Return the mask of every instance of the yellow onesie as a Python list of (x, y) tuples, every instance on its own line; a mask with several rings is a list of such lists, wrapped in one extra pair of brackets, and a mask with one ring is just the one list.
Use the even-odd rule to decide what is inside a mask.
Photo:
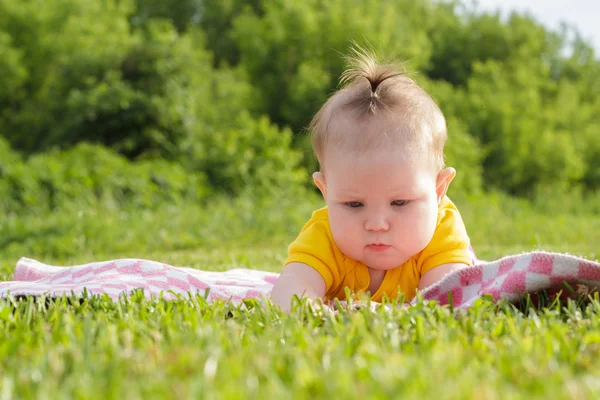
[[(439, 205), (436, 229), (430, 243), (420, 252), (398, 267), (387, 271), (380, 287), (370, 298), (374, 301), (380, 302), (385, 294), (390, 299), (395, 299), (399, 293), (404, 293), (406, 302), (414, 297), (421, 277), (429, 270), (446, 263), (463, 263), (471, 266), (473, 262), (473, 254), (470, 248), (470, 241), (461, 217), (455, 205), (446, 196)], [(320, 273), (326, 284), (326, 300), (336, 299), (344, 300), (346, 286), (353, 293), (359, 294), (367, 291), (370, 281), (369, 269), (366, 265), (344, 255), (334, 242), (328, 218), (328, 208), (324, 207), (313, 212), (312, 217), (303, 228), (295, 241), (290, 244), (287, 258), (284, 265), (294, 262), (303, 263), (310, 266)]]

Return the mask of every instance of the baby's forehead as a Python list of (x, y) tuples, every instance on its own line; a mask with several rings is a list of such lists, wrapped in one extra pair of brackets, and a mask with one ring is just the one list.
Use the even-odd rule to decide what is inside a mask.
[(431, 142), (431, 135), (425, 123), (421, 123), (413, 118), (406, 118), (400, 113), (355, 116), (348, 112), (339, 111), (332, 113), (326, 127), (327, 132), (324, 144), (325, 150), (332, 148), (361, 153), (366, 151), (392, 148), (400, 150), (404, 149), (412, 151), (422, 150), (428, 148)]
[(342, 143), (336, 144), (330, 143), (325, 148), (319, 160), (322, 170), (331, 170), (338, 175), (343, 172), (374, 171), (378, 170), (383, 173), (386, 171), (399, 169), (416, 174), (424, 172), (436, 172), (437, 165), (431, 151), (425, 146), (409, 141), (384, 141), (377, 143), (372, 142), (360, 143)]
[(391, 148), (384, 149), (369, 150), (361, 153), (337, 149), (326, 152), (322, 170), (325, 174), (327, 181), (339, 187), (346, 186), (365, 186), (365, 182), (371, 183), (375, 181), (382, 182), (387, 186), (409, 186), (421, 181), (434, 179), (437, 174), (435, 163), (427, 157), (414, 153)]
[(325, 178), (331, 194), (335, 197), (359, 196), (359, 197), (382, 196), (409, 197), (427, 193), (435, 188), (435, 176), (425, 169), (417, 166), (408, 169), (405, 165), (398, 164), (398, 168), (393, 168), (393, 164), (389, 165), (383, 164), (373, 164), (376, 168), (362, 168), (358, 167), (346, 168), (334, 168), (325, 170)]

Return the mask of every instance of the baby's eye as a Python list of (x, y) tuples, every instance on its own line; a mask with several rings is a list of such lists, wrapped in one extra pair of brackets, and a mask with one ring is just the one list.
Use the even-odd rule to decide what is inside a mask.
[(363, 206), (363, 203), (356, 201), (349, 201), (351, 202), (346, 202), (345, 205), (350, 208), (358, 208)]
[(395, 200), (390, 203), (394, 206), (396, 206), (400, 207), (404, 206), (408, 204), (408, 200)]

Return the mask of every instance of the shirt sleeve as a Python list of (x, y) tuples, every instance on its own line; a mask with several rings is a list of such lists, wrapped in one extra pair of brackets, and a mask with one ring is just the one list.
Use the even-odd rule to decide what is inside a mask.
[(288, 246), (288, 256), (285, 261), (284, 265), (295, 262), (303, 263), (315, 269), (321, 275), (325, 282), (327, 292), (339, 279), (339, 272), (337, 267), (336, 256), (333, 239), (330, 233), (327, 220), (318, 220), (316, 221), (310, 221), (302, 230), (297, 238)]
[(461, 263), (471, 266), (473, 257), (470, 248), (470, 240), (468, 236), (462, 219), (459, 212), (452, 202), (446, 198), (443, 202), (438, 215), (438, 223), (432, 239), (425, 249), (419, 255), (417, 261), (418, 268), (421, 276), (430, 270), (441, 265), (451, 263)]

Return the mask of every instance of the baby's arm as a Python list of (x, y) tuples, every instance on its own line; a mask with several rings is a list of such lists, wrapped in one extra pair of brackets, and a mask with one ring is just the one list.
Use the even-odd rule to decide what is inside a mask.
[(281, 307), (284, 312), (288, 312), (291, 309), (292, 299), (295, 294), (299, 297), (318, 298), (323, 299), (326, 292), (326, 284), (320, 273), (313, 268), (303, 263), (293, 262), (284, 267), (273, 288), (271, 295), (273, 302)]
[(470, 248), (470, 241), (460, 214), (453, 203), (445, 196), (441, 205), (438, 225), (430, 242), (427, 246), (420, 254), (418, 261), (422, 275), (418, 285), (418, 289), (422, 290), (438, 282), (448, 274), (456, 270), (470, 267), (473, 261), (473, 254)]
[(440, 280), (446, 275), (456, 270), (468, 267), (468, 265), (461, 263), (447, 263), (449, 264), (444, 264), (431, 269), (425, 273), (422, 277), (419, 282), (418, 289), (422, 290), (436, 283)]

